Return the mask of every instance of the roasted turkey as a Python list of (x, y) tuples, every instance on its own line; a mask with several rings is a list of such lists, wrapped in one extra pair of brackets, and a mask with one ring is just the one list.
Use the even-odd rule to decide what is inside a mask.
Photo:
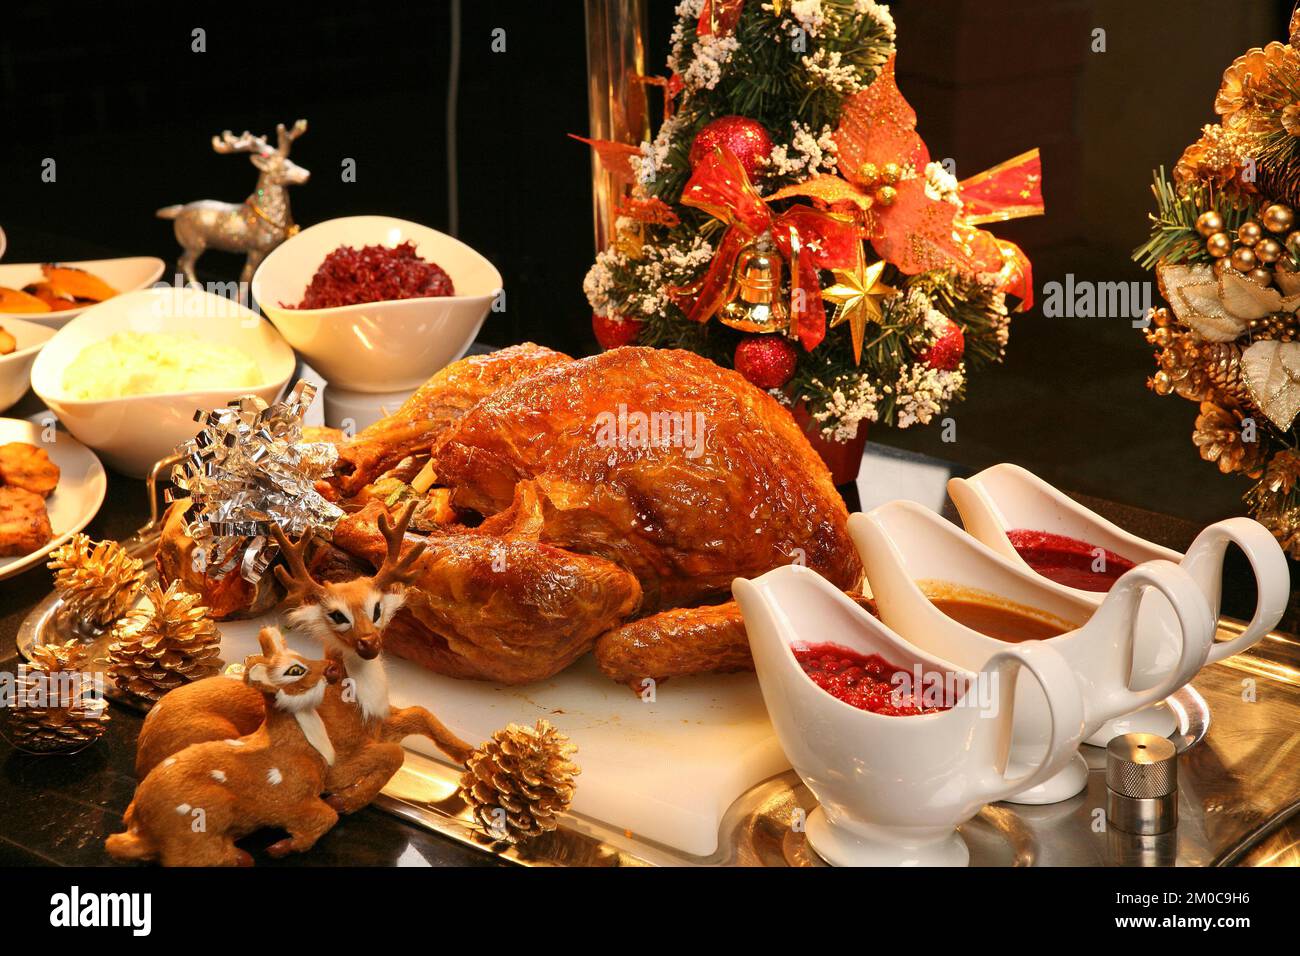
[(853, 591), (861, 584), (861, 564), (846, 531), (847, 513), (826, 468), (786, 409), (738, 374), (687, 351), (626, 347), (577, 361), (531, 344), (456, 362), (425, 384), (398, 411), (340, 445), (340, 468), (324, 490), (348, 511), (333, 533), (334, 567), (345, 573), (348, 559), (377, 563), (385, 551), (377, 516), (412, 494), (424, 499), (413, 525), (428, 543), (407, 603), (386, 634), (385, 646), (442, 674), (517, 684), (548, 678), (593, 648), (604, 673), (631, 684), (691, 673), (752, 668), (742, 622), (729, 596), (730, 582), (794, 562), (813, 568), (842, 589)]

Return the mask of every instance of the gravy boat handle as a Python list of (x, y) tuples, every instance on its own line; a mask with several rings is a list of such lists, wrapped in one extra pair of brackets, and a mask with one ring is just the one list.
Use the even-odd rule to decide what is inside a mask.
[(1139, 605), (1147, 586), (1157, 589), (1171, 605), (1179, 625), (1181, 644), (1178, 662), (1153, 687), (1139, 691), (1131, 690), (1123, 677), (1112, 686), (1097, 686), (1096, 690), (1101, 698), (1097, 713), (1089, 715), (1090, 722), (1100, 723), (1157, 702), (1190, 681), (1206, 662), (1215, 633), (1215, 621), (1200, 587), (1182, 567), (1169, 561), (1158, 559), (1138, 565), (1121, 576), (1081, 631), (1101, 630), (1111, 634), (1123, 634), (1131, 658), (1135, 644)]
[(1223, 561), (1228, 544), (1236, 544), (1248, 559), (1256, 579), (1257, 601), (1254, 615), (1242, 634), (1232, 640), (1212, 643), (1208, 655), (1209, 662), (1217, 662), (1248, 648), (1276, 626), (1286, 609), (1290, 594), (1290, 573), (1284, 552), (1272, 534), (1260, 523), (1249, 518), (1237, 517), (1220, 521), (1205, 528), (1192, 543), (1180, 565), (1201, 588), (1211, 604), (1212, 613), (1218, 613), (1222, 586)]
[(1004, 740), (1010, 740), (1015, 704), (1014, 681), (1020, 670), (1027, 670), (1042, 688), (1050, 715), (1050, 735), (1046, 751), (1034, 769), (1013, 779), (1008, 779), (1003, 772), (991, 770), (977, 778), (980, 793), (972, 794), (982, 802), (996, 802), (1038, 785), (1061, 771), (1077, 751), (1086, 734), (1084, 706), (1076, 675), (1064, 656), (1044, 641), (1027, 641), (990, 656), (976, 679), (982, 682), (996, 678), (1000, 713), (996, 722), (990, 721), (988, 732), (1000, 732)]

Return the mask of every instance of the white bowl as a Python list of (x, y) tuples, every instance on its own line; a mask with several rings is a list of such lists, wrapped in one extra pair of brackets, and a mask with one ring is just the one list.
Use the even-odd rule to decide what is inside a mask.
[[(260, 264), (251, 283), (255, 302), (295, 349), (332, 385), (359, 392), (389, 392), (418, 387), (442, 367), (463, 356), (473, 342), (503, 281), (498, 271), (486, 258), (455, 238), (418, 224), (384, 216), (357, 216), (329, 220), (306, 229), (281, 244)], [(457, 295), (385, 301), (324, 309), (302, 310), (284, 307), (299, 302), (325, 256), (340, 246), (395, 245), (410, 240), (420, 256), (444, 269), (452, 279)]]
[(20, 400), (30, 386), (30, 372), (38, 352), (47, 340), (56, 333), (53, 329), (31, 322), (13, 318), (6, 314), (0, 314), (0, 326), (16, 338), (16, 348), (14, 352), (0, 356), (0, 412), (7, 410)]
[[(293, 351), (267, 322), (242, 305), (197, 289), (158, 288), (121, 295), (97, 305), (64, 327), (43, 347), (32, 369), (32, 387), (73, 436), (97, 451), (113, 469), (133, 477), (145, 477), (154, 464), (198, 431), (194, 411), (213, 409), (245, 394), (255, 394), (269, 403), (276, 399), (293, 373), (296, 364)], [(65, 369), (88, 345), (122, 331), (184, 333), (238, 348), (254, 360), (262, 375), (258, 386), (178, 392), (100, 400), (83, 400), (70, 397), (62, 384)]]
[[(165, 267), (163, 260), (155, 257), (131, 257), (125, 258), (77, 261), (60, 261), (60, 265), (83, 269), (112, 286), (120, 295), (149, 287), (160, 278)], [(21, 290), (24, 286), (42, 281), (41, 263), (16, 263), (0, 265), (0, 287)], [(57, 329), (84, 312), (90, 305), (54, 312), (8, 313), (15, 317)]]

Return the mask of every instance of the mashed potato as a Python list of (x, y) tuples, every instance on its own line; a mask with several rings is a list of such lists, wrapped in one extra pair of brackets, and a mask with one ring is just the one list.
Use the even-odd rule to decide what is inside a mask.
[(63, 386), (69, 397), (80, 400), (103, 400), (131, 396), (221, 388), (238, 389), (262, 384), (262, 377), (255, 362), (237, 348), (190, 334), (120, 332), (85, 347), (64, 371)]

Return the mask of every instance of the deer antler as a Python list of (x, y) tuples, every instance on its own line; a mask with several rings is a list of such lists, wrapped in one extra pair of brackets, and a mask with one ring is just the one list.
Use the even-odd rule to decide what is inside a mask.
[(224, 130), (221, 135), (212, 137), (212, 148), (219, 154), (244, 153), (267, 153), (272, 152), (264, 137), (255, 136), (246, 130), (238, 138), (229, 130)]
[(291, 130), (286, 129), (284, 124), (277, 124), (278, 144), (278, 150), (281, 155), (288, 156), (292, 142), (307, 130), (307, 120), (298, 118)]
[(403, 508), (394, 522), (386, 513), (379, 517), (379, 529), (387, 544), (387, 552), (383, 562), (373, 578), (374, 585), (382, 591), (392, 584), (409, 585), (414, 577), (412, 566), (425, 550), (427, 542), (418, 543), (402, 555), (401, 548), (405, 533), (418, 502), (411, 500)]
[(308, 602), (313, 599), (319, 600), (324, 591), (323, 586), (312, 577), (305, 564), (304, 556), (315, 535), (314, 531), (305, 532), (296, 543), (291, 542), (279, 524), (273, 524), (272, 533), (284, 556), (284, 563), (275, 565), (274, 570), (277, 578), (286, 589), (288, 601), (300, 605)]

